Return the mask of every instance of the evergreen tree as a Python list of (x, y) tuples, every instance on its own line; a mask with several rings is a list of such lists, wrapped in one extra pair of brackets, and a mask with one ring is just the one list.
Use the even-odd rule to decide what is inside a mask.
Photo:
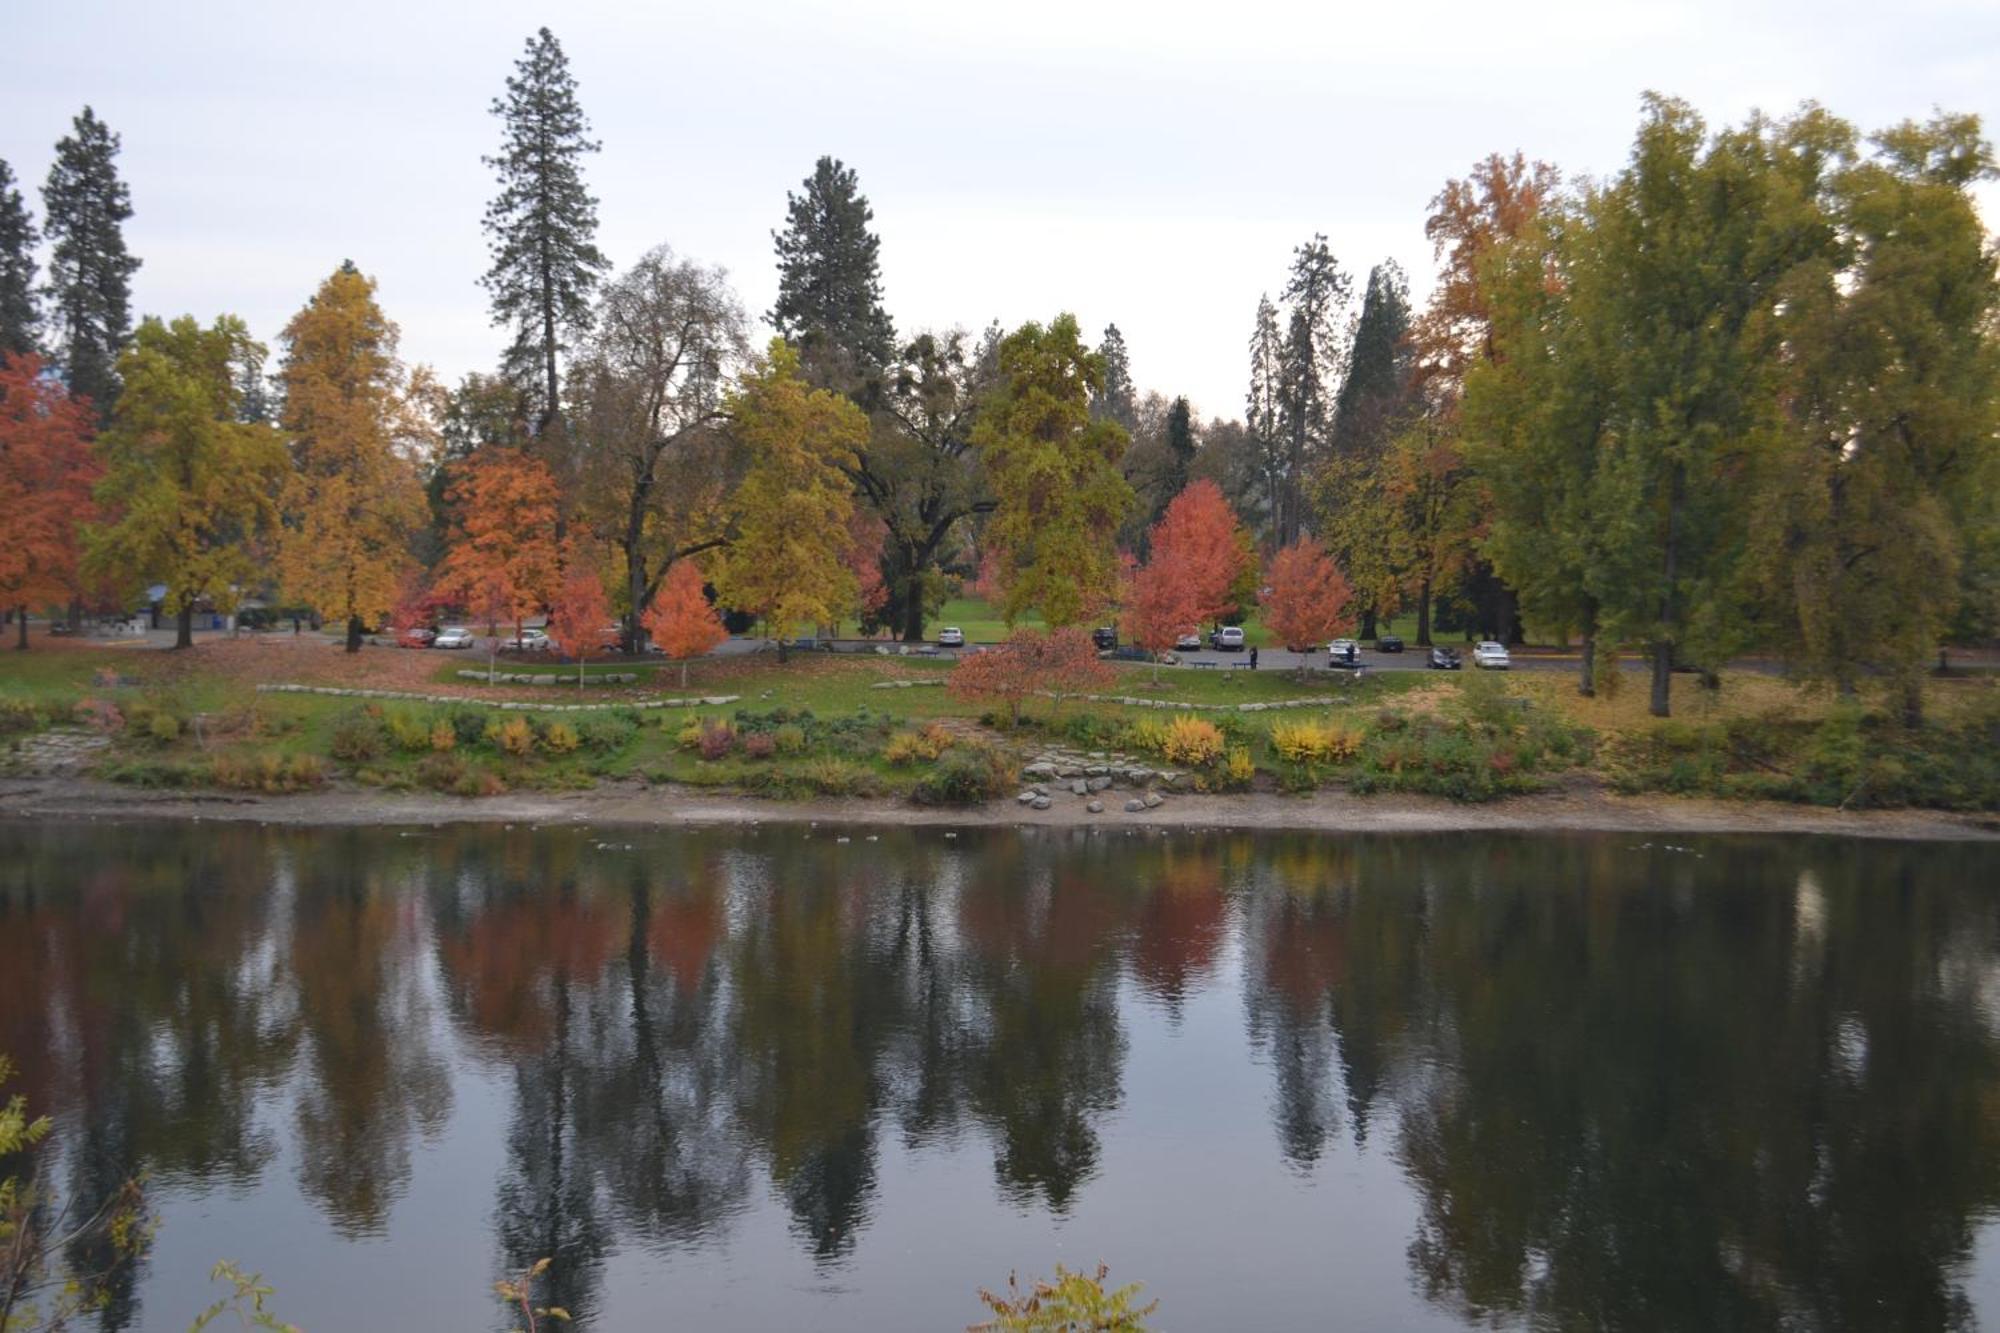
[(38, 307), (35, 286), (37, 267), (34, 252), (39, 236), (8, 163), (0, 159), (0, 357), (21, 357), (37, 350)]
[(1376, 266), (1371, 272), (1353, 340), (1349, 368), (1336, 399), (1332, 447), (1339, 453), (1377, 453), (1397, 428), (1412, 399), (1409, 335), (1411, 323), (1407, 278), (1392, 259)]
[(1277, 308), (1267, 295), (1260, 295), (1250, 347), (1250, 382), (1246, 405), (1246, 426), (1263, 493), (1267, 536), (1276, 542), (1284, 506), (1286, 449), (1283, 436), (1281, 399), (1284, 347), (1278, 324)]
[(493, 263), (482, 280), (492, 297), (493, 324), (514, 327), (515, 337), (506, 354), (506, 373), (521, 386), (534, 385), (540, 424), (545, 429), (560, 413), (559, 355), (571, 337), (590, 326), (592, 293), (607, 262), (595, 244), (597, 201), (585, 188), (579, 166), (584, 155), (600, 150), (577, 99), (577, 85), (560, 45), (546, 27), (532, 37), (491, 111), (505, 123), (501, 152), (483, 161), (495, 171), (501, 188), (484, 215)]
[(1137, 426), (1137, 397), (1131, 373), (1129, 351), (1123, 334), (1114, 323), (1106, 327), (1098, 352), (1104, 361), (1104, 381), (1102, 387), (1092, 395), (1090, 410), (1093, 421), (1109, 420), (1119, 424), (1129, 435)]
[(1196, 444), (1189, 400), (1184, 396), (1174, 398), (1168, 412), (1166, 430), (1167, 475), (1161, 488), (1169, 497), (1180, 494), (1189, 483), (1196, 450)]
[(787, 191), (787, 227), (773, 234), (779, 269), (779, 294), (768, 319), (781, 335), (796, 345), (809, 380), (822, 387), (853, 389), (887, 366), (894, 356), (894, 327), (882, 304), (879, 264), (879, 239), (871, 229), (874, 212), (859, 190), (857, 172), (830, 156), (821, 156), (798, 194)]
[(1295, 250), (1291, 273), (1282, 296), (1291, 305), (1280, 365), (1278, 393), (1281, 433), (1284, 441), (1282, 501), (1275, 534), (1281, 543), (1290, 544), (1302, 531), (1303, 507), (1301, 494), (1305, 475), (1327, 442), (1333, 388), (1342, 374), (1341, 356), (1336, 340), (1337, 320), (1348, 300), (1351, 283), (1330, 252), (1322, 233)]
[(49, 346), (72, 392), (88, 398), (102, 420), (109, 420), (120, 389), (116, 361), (131, 332), (130, 278), (141, 262), (127, 253), (121, 225), (132, 215), (129, 190), (117, 175), (115, 161), (121, 142), (87, 106), (73, 121), (74, 133), (61, 139), (44, 190), (44, 226), (52, 248), (48, 286), (53, 324)]

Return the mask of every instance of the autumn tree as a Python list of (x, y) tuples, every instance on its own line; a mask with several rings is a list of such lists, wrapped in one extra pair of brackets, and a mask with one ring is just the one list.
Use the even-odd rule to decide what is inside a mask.
[(882, 570), (884, 544), (888, 529), (882, 518), (857, 504), (849, 517), (844, 558), (856, 581), (856, 607), (864, 632), (872, 635), (879, 626), (890, 596)]
[(23, 357), (38, 350), (39, 316), (35, 250), (39, 236), (12, 171), (5, 161), (0, 159), (0, 357)]
[(1449, 426), (1435, 414), (1427, 415), (1393, 441), (1380, 461), (1380, 483), (1374, 515), (1380, 526), (1388, 577), (1417, 605), (1417, 644), (1430, 646), (1433, 609), (1438, 596), (1455, 588), (1471, 557), (1479, 516), (1480, 489)]
[(721, 270), (680, 258), (660, 245), (607, 285), (598, 304), (593, 329), (570, 376), (574, 418), (582, 441), (579, 510), (583, 521), (615, 545), (623, 562), (622, 610), (628, 651), (639, 651), (640, 617), (676, 562), (719, 545), (726, 536), (728, 496), (741, 465), (724, 424), (726, 377), (746, 356), (744, 313)]
[(787, 226), (774, 234), (780, 285), (769, 323), (798, 350), (806, 378), (815, 386), (850, 392), (887, 366), (894, 355), (894, 329), (882, 302), (878, 238), (872, 229), (873, 210), (859, 190), (857, 173), (836, 158), (821, 156), (798, 194), (787, 191)]
[(1291, 270), (1283, 295), (1288, 305), (1284, 340), (1279, 358), (1276, 397), (1283, 446), (1281, 503), (1275, 529), (1276, 539), (1287, 542), (1299, 536), (1304, 524), (1304, 492), (1310, 472), (1318, 465), (1328, 441), (1335, 395), (1345, 372), (1345, 350), (1340, 341), (1352, 281), (1333, 256), (1322, 234), (1295, 249)]
[(450, 493), (457, 512), (452, 538), (436, 578), (439, 590), (458, 599), (493, 628), (503, 620), (512, 624), (517, 640), (526, 618), (546, 606), (556, 592), (560, 575), (557, 500), (547, 463), (520, 450), (489, 448), (460, 465)]
[(1154, 680), (1158, 680), (1157, 655), (1173, 649), (1181, 636), (1194, 630), (1203, 619), (1195, 586), (1181, 577), (1172, 561), (1162, 561), (1156, 552), (1154, 558), (1136, 571), (1129, 580), (1123, 601), (1122, 623), (1127, 637), (1155, 655)]
[(1013, 633), (1005, 643), (964, 656), (952, 670), (949, 688), (957, 696), (971, 700), (1006, 703), (1012, 725), (1019, 725), (1021, 704), (1033, 693), (1048, 692), (1058, 696), (1108, 684), (1116, 677), (1114, 671), (1099, 657), (1087, 631), (1076, 626), (1042, 631), (1026, 630)]
[(1175, 633), (1185, 632), (1189, 624), (1215, 621), (1236, 609), (1240, 592), (1239, 579), (1254, 559), (1236, 516), (1214, 481), (1197, 480), (1175, 497), (1151, 532), (1149, 567), (1158, 566), (1164, 577), (1185, 587), (1194, 616)]
[(1495, 248), (1521, 233), (1554, 197), (1561, 177), (1551, 164), (1528, 160), (1517, 151), (1510, 159), (1495, 152), (1475, 165), (1465, 178), (1449, 180), (1432, 202), (1425, 230), (1439, 262), (1439, 274), (1429, 305), (1411, 329), (1419, 375), (1425, 382), (1443, 381), (1447, 397), (1456, 393), (1472, 363), (1493, 356), (1491, 317), (1481, 275), (1486, 256)]
[(92, 512), (92, 489), (100, 472), (89, 442), (95, 415), (53, 378), (44, 375), (41, 361), (32, 354), (11, 355), (0, 351), (0, 496), (4, 496), (5, 523), (0, 523), (0, 605), (16, 610), (19, 650), (29, 648), (27, 621), (30, 606), (64, 604), (78, 592), (79, 525), (88, 522)]
[(397, 357), (398, 330), (375, 303), (375, 283), (347, 262), (332, 274), (284, 329), (282, 425), (291, 440), (293, 468), (283, 494), (284, 524), (278, 546), (278, 566), (285, 588), (324, 617), (345, 622), (347, 652), (358, 652), (367, 627), (392, 611), (410, 562), (409, 542), (424, 518), (424, 499), (413, 458), (401, 446), (413, 429), (407, 374)]
[(667, 573), (643, 618), (644, 627), (653, 642), (671, 659), (681, 663), (680, 687), (688, 687), (688, 660), (706, 654), (729, 637), (717, 611), (705, 594), (701, 572), (692, 559), (677, 562)]
[(746, 472), (733, 497), (738, 525), (719, 561), (714, 584), (723, 603), (763, 618), (767, 632), (783, 646), (797, 627), (836, 622), (854, 610), (858, 586), (845, 558), (853, 503), (847, 476), (867, 438), (868, 420), (850, 401), (830, 391), (810, 388), (801, 377), (798, 356), (782, 338), (772, 340), (764, 365), (743, 375), (727, 401), (733, 432), (747, 454)]
[(1284, 645), (1304, 652), (1350, 631), (1354, 626), (1352, 589), (1336, 563), (1314, 539), (1308, 537), (1282, 549), (1271, 560), (1268, 572), (1269, 588), (1263, 602), (1264, 623)]
[(124, 386), (110, 425), (97, 439), (103, 474), (95, 495), (107, 521), (87, 533), (85, 570), (130, 590), (154, 581), (166, 585), (165, 606), (177, 619), (176, 648), (191, 647), (194, 609), (205, 598), (227, 610), (265, 570), (258, 553), (277, 523), (276, 495), (289, 463), (281, 435), (271, 426), (241, 422), (235, 368), (254, 345), (240, 319), (225, 315), (204, 329), (191, 317), (143, 321), (117, 367)]
[(1058, 627), (1076, 624), (1110, 602), (1117, 588), (1118, 565), (1113, 536), (1135, 497), (1117, 466), (1127, 442), (1126, 431), (1112, 420), (1091, 421), (1088, 400), (1103, 385), (1103, 358), (1083, 347), (1074, 315), (1061, 314), (1047, 327), (1031, 322), (1007, 337), (998, 348), (1001, 382), (982, 411), (972, 433), (998, 504), (986, 530), (986, 540), (1001, 552), (1008, 570), (1004, 615), (1010, 625), (1026, 610), (1038, 608), (1047, 624)]
[(539, 403), (538, 424), (545, 429), (561, 412), (558, 355), (591, 322), (591, 294), (607, 262), (595, 243), (598, 200), (588, 192), (580, 172), (583, 157), (600, 150), (577, 98), (577, 84), (558, 40), (545, 26), (529, 39), (502, 96), (490, 108), (505, 125), (500, 153), (483, 160), (496, 174), (500, 190), (487, 207), (483, 225), (488, 236), (492, 262), (482, 281), (491, 295), (493, 323), (515, 330), (505, 358), (508, 375), (521, 385), (532, 384)]
[(48, 277), (50, 350), (72, 392), (90, 401), (102, 421), (110, 418), (119, 392), (118, 357), (131, 331), (130, 280), (141, 263), (127, 252), (122, 227), (132, 214), (129, 190), (115, 169), (121, 142), (87, 106), (73, 121), (73, 132), (60, 140), (44, 189), (44, 231), (51, 247)]
[(577, 661), (579, 690), (584, 686), (586, 661), (605, 651), (604, 632), (611, 619), (610, 605), (600, 575), (589, 563), (573, 554), (553, 600), (549, 624), (554, 638), (564, 652)]

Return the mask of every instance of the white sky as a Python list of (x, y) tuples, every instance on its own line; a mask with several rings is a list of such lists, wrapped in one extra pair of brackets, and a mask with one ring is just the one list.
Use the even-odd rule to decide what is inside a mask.
[(1402, 4), (1369, 9), (1332, 3), (1029, 0), (984, 7), (939, 0), (621, 4), (252, 4), (3, 0), (0, 12), (0, 149), (38, 206), (54, 143), (86, 101), (122, 136), (141, 313), (240, 313), (266, 341), (343, 257), (375, 276), (410, 360), (431, 362), (448, 380), (492, 365), (505, 338), (487, 322), (481, 213), (493, 183), (479, 159), (499, 141), (488, 107), (533, 28), (548, 22), (564, 45), (604, 150), (586, 168), (601, 205), (601, 246), (620, 267), (657, 242), (728, 269), (750, 311), (768, 310), (776, 286), (769, 232), (782, 223), (784, 199), (825, 152), (854, 165), (878, 215), (886, 299), (900, 331), (1077, 314), (1092, 337), (1109, 321), (1124, 329), (1140, 387), (1190, 395), (1203, 415), (1241, 415), (1247, 338), (1259, 292), (1280, 287), (1291, 246), (1319, 230), (1360, 285), (1374, 261), (1397, 257), (1422, 295), (1433, 267), (1421, 227), (1430, 196), (1486, 152), (1522, 149), (1576, 174), (1605, 174), (1623, 161), (1644, 88), (1688, 98), (1716, 124), (1814, 97), (1867, 130), (1943, 107), (1980, 113), (2000, 132), (2000, 0), (1841, 0)]

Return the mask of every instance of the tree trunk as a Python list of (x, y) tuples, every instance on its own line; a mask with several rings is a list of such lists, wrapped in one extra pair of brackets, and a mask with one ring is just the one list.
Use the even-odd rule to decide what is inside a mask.
[(1377, 614), (1375, 609), (1371, 607), (1362, 612), (1359, 633), (1361, 638), (1365, 640), (1373, 640), (1378, 638), (1377, 625)]
[(16, 617), (18, 629), (18, 640), (16, 646), (16, 651), (24, 651), (29, 648), (28, 625), (28, 609), (25, 604), (16, 610)]
[(1419, 647), (1428, 647), (1432, 646), (1431, 627), (1431, 600), (1432, 592), (1430, 580), (1425, 580), (1420, 586), (1420, 593), (1418, 607), (1418, 625), (1416, 642)]
[(194, 611), (191, 603), (183, 606), (177, 614), (177, 629), (175, 649), (186, 649), (192, 647), (192, 630)]
[(346, 636), (345, 651), (350, 654), (356, 654), (361, 650), (364, 626), (362, 619), (357, 615), (351, 615), (348, 619)]
[(1902, 685), (1902, 713), (1904, 726), (1913, 729), (1921, 726), (1924, 718), (1923, 686), (1921, 674), (1915, 670), (1905, 675)]
[(909, 581), (909, 590), (905, 596), (903, 610), (902, 642), (914, 644), (923, 642), (925, 618), (922, 593), (919, 579), (912, 577)]
[(689, 663), (687, 659), (683, 658), (680, 663), (680, 687), (684, 692), (688, 686), (688, 673)]
[(1581, 697), (1591, 698), (1596, 696), (1594, 676), (1596, 663), (1596, 637), (1594, 629), (1585, 631), (1582, 640), (1578, 692)]
[(1669, 717), (1671, 710), (1671, 680), (1675, 646), (1671, 640), (1659, 640), (1652, 643), (1652, 659), (1650, 712), (1652, 716), (1663, 718)]

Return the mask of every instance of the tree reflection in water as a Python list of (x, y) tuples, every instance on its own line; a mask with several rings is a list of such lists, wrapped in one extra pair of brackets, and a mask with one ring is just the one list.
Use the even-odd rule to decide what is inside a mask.
[[(583, 830), (276, 831), (243, 827), (39, 829), (0, 826), (0, 1045), (21, 1063), (20, 1091), (62, 1116), (55, 1169), (83, 1201), (144, 1169), (160, 1187), (259, 1189), (279, 1159), (336, 1238), (391, 1237), (418, 1157), (450, 1135), (462, 1080), (490, 1076), (504, 1089), (506, 1125), (492, 1197), (494, 1275), (554, 1259), (541, 1299), (591, 1318), (616, 1252), (685, 1253), (729, 1245), (740, 1221), (776, 1199), (803, 1252), (825, 1271), (850, 1266), (884, 1205), (883, 1158), (975, 1151), (992, 1165), (988, 1205), (1055, 1220), (1122, 1189), (1106, 1139), (1158, 1109), (1129, 1103), (1124, 1080), (1138, 1034), (1169, 1043), (1205, 995), (1241, 1005), (1242, 1063), (1184, 1070), (1187, 1080), (1268, 1080), (1271, 1122), (1240, 1127), (1307, 1184), (1337, 1157), (1392, 1154), (1415, 1208), (1409, 1268), (1434, 1310), (1471, 1322), (1641, 1326), (1950, 1327), (1974, 1315), (1962, 1283), (1977, 1228), (1999, 1199), (2000, 908), (1971, 888), (1994, 877), (1988, 848), (1705, 841), (1698, 856), (1619, 838), (1408, 839), (895, 831), (847, 842), (805, 829), (630, 834), (613, 845)], [(134, 1324), (144, 1274), (117, 1293), (104, 1326)]]

